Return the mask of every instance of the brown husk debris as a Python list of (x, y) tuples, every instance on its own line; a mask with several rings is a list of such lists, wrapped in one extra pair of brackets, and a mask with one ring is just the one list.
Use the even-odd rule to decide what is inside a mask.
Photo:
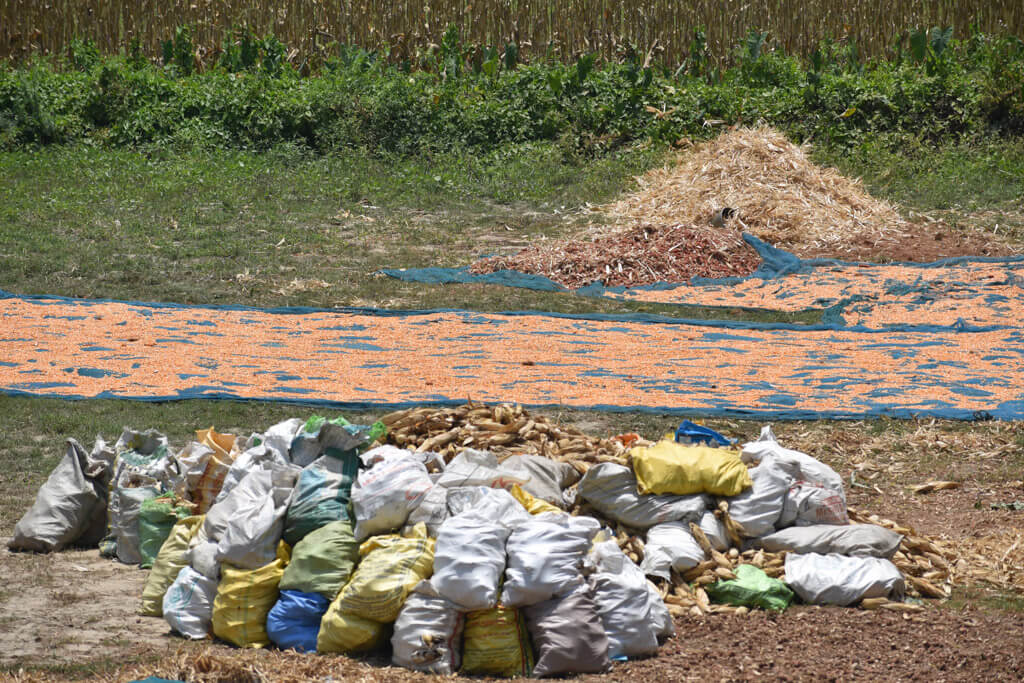
[[(749, 276), (761, 261), (740, 236), (743, 231), (802, 257), (823, 257), (867, 261), (931, 261), (945, 256), (1010, 254), (1014, 250), (985, 236), (954, 232), (940, 221), (907, 222), (889, 202), (872, 197), (858, 180), (812, 162), (806, 146), (797, 146), (771, 127), (731, 129), (715, 139), (679, 153), (670, 163), (637, 178), (639, 190), (598, 211), (611, 220), (611, 225), (592, 225), (580, 236), (540, 242), (513, 255), (486, 258), (471, 265), (472, 273), (488, 273), (503, 269), (542, 275), (567, 287), (576, 289), (599, 280), (606, 286), (636, 286), (662, 281), (676, 283), (695, 277)], [(737, 214), (715, 227), (711, 218), (724, 207), (734, 208)]]

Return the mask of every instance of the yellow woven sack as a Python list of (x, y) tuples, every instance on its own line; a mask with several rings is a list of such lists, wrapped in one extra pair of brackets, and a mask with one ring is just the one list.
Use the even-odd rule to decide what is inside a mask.
[(634, 447), (630, 452), (640, 494), (665, 494), (686, 495), (704, 493), (726, 497), (736, 495), (752, 485), (747, 468), (740, 459), (738, 451), (727, 449), (698, 446), (685, 446), (670, 440), (663, 440), (650, 447)]
[(429, 538), (424, 524), (419, 522), (407, 536), (391, 534), (371, 537), (360, 546), (361, 561), (336, 599), (339, 611), (383, 623), (394, 622), (408, 594), (422, 580), (432, 576), (435, 539)]
[(181, 569), (188, 564), (185, 553), (188, 549), (190, 541), (201, 526), (205, 516), (201, 515), (193, 515), (181, 520), (174, 525), (169, 536), (161, 546), (146, 582), (142, 595), (140, 615), (159, 617), (163, 616), (162, 608), (163, 596), (174, 581)]
[(564, 511), (548, 502), (536, 497), (522, 489), (517, 483), (509, 489), (510, 494), (519, 502), (524, 506), (531, 515), (535, 515), (547, 512), (553, 512), (560, 513)]
[(255, 570), (240, 569), (225, 563), (221, 565), (221, 577), (213, 607), (212, 624), (214, 634), (219, 638), (240, 647), (259, 648), (269, 646), (271, 642), (266, 631), (267, 614), (279, 598), (278, 586), (290, 555), (290, 548), (282, 541), (278, 547), (277, 559)]
[(388, 634), (388, 626), (382, 623), (354, 615), (340, 612), (338, 608), (339, 602), (336, 597), (322, 618), (317, 641), (317, 653), (351, 653), (375, 649), (386, 642)]
[(463, 636), (463, 658), (460, 673), (489, 675), (507, 677), (530, 676), (534, 665), (534, 659), (525, 622), (520, 611), (514, 608), (507, 608), (499, 605), (495, 608), (471, 612), (466, 615)]
[(213, 503), (220, 491), (226, 475), (239, 452), (237, 446), (237, 436), (219, 433), (211, 428), (196, 431), (196, 440), (213, 451), (208, 460), (207, 464), (192, 493), (193, 502), (197, 505), (197, 513), (204, 514)]

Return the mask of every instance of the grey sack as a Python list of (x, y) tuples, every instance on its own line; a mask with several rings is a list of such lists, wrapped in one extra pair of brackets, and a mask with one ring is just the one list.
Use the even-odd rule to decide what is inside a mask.
[(101, 439), (97, 439), (91, 455), (74, 439), (67, 439), (64, 457), (38, 492), (34, 504), (16, 525), (8, 547), (12, 550), (43, 552), (58, 551), (72, 544), (95, 545), (104, 536), (107, 516), (106, 503), (114, 453)]

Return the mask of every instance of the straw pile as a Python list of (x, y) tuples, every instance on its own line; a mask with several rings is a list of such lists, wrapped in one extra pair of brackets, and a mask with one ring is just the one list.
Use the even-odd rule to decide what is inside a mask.
[(964, 538), (959, 544), (960, 553), (967, 561), (969, 575), (974, 579), (987, 582), (1005, 590), (1024, 591), (1024, 528), (1008, 528), (1001, 533), (985, 535), (979, 538)]
[(638, 180), (642, 189), (605, 209), (612, 217), (622, 220), (641, 220), (660, 225), (687, 223), (704, 226), (715, 211), (725, 206), (737, 208), (739, 227), (770, 243), (800, 255), (828, 253), (841, 258), (856, 251), (860, 242), (880, 243), (901, 236), (901, 228), (908, 226), (891, 204), (871, 197), (859, 180), (847, 178), (834, 169), (820, 167), (809, 160), (806, 149), (795, 145), (771, 127), (732, 130), (680, 157), (676, 165), (651, 171)]
[[(656, 281), (683, 282), (694, 276), (715, 277), (748, 275), (760, 261), (739, 235), (745, 230), (770, 243), (803, 256), (829, 256), (856, 260), (907, 237), (907, 224), (889, 203), (870, 197), (860, 182), (810, 162), (807, 152), (770, 127), (734, 129), (679, 156), (673, 164), (638, 177), (639, 191), (601, 210), (614, 221), (611, 232), (607, 226), (592, 226), (586, 240), (558, 240), (526, 249), (510, 257), (496, 257), (473, 264), (471, 271), (485, 274), (502, 268), (543, 275), (572, 289), (600, 280), (607, 286), (649, 284)], [(712, 216), (725, 207), (736, 209), (736, 216), (726, 219), (723, 226), (712, 225)]]

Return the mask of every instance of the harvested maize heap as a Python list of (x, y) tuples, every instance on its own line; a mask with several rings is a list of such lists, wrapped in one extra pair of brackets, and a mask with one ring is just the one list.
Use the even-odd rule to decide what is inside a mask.
[(532, 415), (520, 405), (503, 405), (489, 406), (470, 403), (454, 408), (420, 408), (394, 412), (380, 418), (388, 428), (388, 443), (419, 452), (439, 452), (448, 461), (467, 448), (491, 451), (501, 461), (504, 457), (521, 454), (539, 455), (570, 464), (582, 474), (592, 465), (604, 462), (625, 463), (626, 447), (618, 439), (594, 439), (573, 426), (563, 427), (552, 423), (545, 417)]

